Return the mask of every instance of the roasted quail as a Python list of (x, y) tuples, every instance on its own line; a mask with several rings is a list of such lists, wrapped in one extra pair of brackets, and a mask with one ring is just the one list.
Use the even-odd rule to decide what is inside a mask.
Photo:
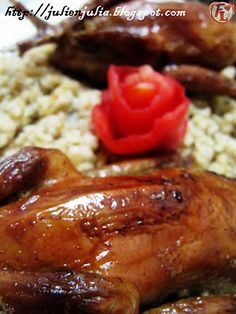
[(160, 169), (148, 175), (93, 178), (77, 173), (65, 156), (57, 151), (29, 147), (2, 162), (0, 166), (0, 179), (8, 185), (8, 189), (2, 189), (2, 205), (0, 219), (0, 267), (0, 293), (5, 307), (15, 308), (17, 313), (33, 313), (32, 308), (27, 312), (31, 302), (38, 308), (49, 305), (49, 311), (52, 303), (64, 313), (68, 307), (72, 313), (79, 309), (79, 313), (137, 313), (140, 305), (160, 304), (168, 297), (184, 289), (214, 288), (217, 284), (235, 280), (235, 268), (236, 248), (235, 244), (236, 224), (236, 181), (211, 173), (189, 168), (178, 168)]
[[(109, 15), (90, 17), (84, 14), (83, 19), (74, 18), (55, 27), (37, 20), (36, 23), (41, 31), (34, 40), (21, 43), (21, 52), (33, 46), (48, 42), (53, 42), (57, 43), (55, 52), (52, 56), (52, 62), (61, 69), (84, 76), (90, 83), (99, 84), (106, 82), (107, 70), (110, 64), (138, 66), (137, 65), (149, 64), (161, 72), (166, 66), (183, 64), (184, 68), (172, 70), (167, 73), (180, 81), (190, 91), (202, 94), (219, 95), (223, 94), (236, 97), (236, 81), (232, 79), (227, 79), (217, 71), (225, 67), (236, 63), (236, 23), (232, 21), (225, 23), (218, 23), (211, 18), (207, 4), (192, 1), (180, 2), (167, 2), (147, 0), (132, 0), (128, 1), (110, 0), (104, 0), (100, 2), (93, 0), (87, 3), (86, 10), (98, 9), (109, 10)], [(174, 16), (166, 16), (166, 12), (180, 12)], [(161, 15), (152, 17), (151, 13), (159, 11)], [(131, 12), (136, 13), (132, 17)], [(18, 1), (13, 1), (19, 5)], [(185, 12), (184, 16), (181, 12)]]

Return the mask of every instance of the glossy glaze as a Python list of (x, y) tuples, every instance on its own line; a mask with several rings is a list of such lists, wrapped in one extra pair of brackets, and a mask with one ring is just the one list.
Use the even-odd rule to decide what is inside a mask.
[[(55, 170), (56, 182), (47, 186), (41, 182), (41, 186), (18, 201), (2, 207), (0, 213), (0, 265), (2, 269), (18, 271), (44, 272), (75, 271), (79, 273), (96, 273), (107, 278), (119, 278), (122, 282), (130, 284), (138, 291), (142, 303), (147, 303), (165, 298), (172, 293), (186, 288), (206, 286), (212, 281), (235, 279), (235, 266), (236, 250), (235, 246), (236, 224), (235, 203), (236, 205), (235, 181), (209, 173), (183, 168), (172, 168), (157, 171), (145, 176), (130, 176), (99, 178), (91, 178), (67, 172), (67, 176), (58, 177)], [(54, 151), (40, 150), (43, 155), (47, 152), (48, 160), (54, 160)]]
[[(187, 1), (182, 3), (145, 0), (134, 0), (130, 1), (114, 1), (114, 5), (109, 8), (111, 15), (103, 17), (99, 16), (89, 19), (84, 18), (82, 22), (76, 21), (66, 28), (62, 35), (57, 38), (57, 48), (53, 57), (54, 63), (63, 69), (81, 72), (94, 83), (106, 82), (106, 75), (109, 64), (138, 65), (149, 64), (159, 70), (164, 66), (170, 64), (192, 64), (214, 69), (221, 69), (228, 65), (233, 65), (236, 61), (236, 24), (229, 22), (224, 24), (215, 22), (210, 16), (208, 6), (199, 2)], [(130, 21), (124, 13), (137, 12), (155, 12), (160, 9), (163, 16), (154, 16), (149, 15), (144, 18), (135, 15)], [(185, 16), (164, 16), (167, 11), (186, 12)], [(112, 13), (117, 12), (117, 6), (122, 13), (112, 17)]]
[(44, 273), (46, 272), (34, 272), (0, 271), (0, 277), (1, 313), (8, 314), (66, 314), (64, 313), (74, 314), (133, 314), (138, 312), (139, 297), (136, 291), (130, 284), (124, 283), (118, 278), (108, 278), (92, 273), (58, 272)]
[(190, 299), (181, 300), (172, 304), (168, 304), (160, 308), (153, 309), (144, 313), (145, 314), (236, 314), (236, 295), (225, 295), (223, 296), (218, 296), (198, 297)]
[[(102, 16), (88, 17), (85, 13), (81, 13), (83, 19), (73, 18), (57, 26), (48, 25), (35, 17), (31, 17), (39, 31), (35, 39), (19, 44), (22, 53), (34, 46), (49, 42), (56, 42), (56, 49), (51, 59), (54, 65), (65, 71), (86, 79), (91, 83), (98, 85), (104, 84), (107, 80), (107, 69), (110, 64), (139, 66), (145, 64), (149, 64), (161, 72), (165, 66), (176, 65), (183, 65), (183, 68), (168, 71), (168, 75), (172, 76), (181, 82), (189, 91), (202, 94), (225, 95), (236, 97), (236, 83), (234, 79), (228, 79), (212, 69), (218, 70), (230, 65), (235, 65), (236, 59), (236, 23), (232, 21), (225, 23), (217, 23), (210, 17), (208, 5), (196, 1), (168, 2), (145, 0), (91, 0), (86, 3), (86, 9), (101, 13), (101, 10), (107, 13)], [(20, 10), (23, 7), (18, 1), (14, 1)], [(153, 16), (147, 13), (153, 13), (159, 12), (158, 15)], [(170, 16), (170, 12), (177, 12), (175, 16)]]

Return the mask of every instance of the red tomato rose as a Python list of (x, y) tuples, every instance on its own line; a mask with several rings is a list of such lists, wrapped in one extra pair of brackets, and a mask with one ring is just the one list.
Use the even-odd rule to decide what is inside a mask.
[(158, 148), (169, 149), (174, 149), (184, 136), (186, 131), (188, 113), (189, 101), (185, 94), (184, 88), (176, 81), (168, 77), (155, 72), (151, 67), (147, 65), (139, 67), (119, 66), (110, 65), (108, 73), (108, 90), (103, 91), (101, 104), (97, 105), (94, 109), (92, 115), (92, 119), (95, 130), (98, 136), (107, 148), (114, 153), (121, 154), (134, 154), (147, 152)]

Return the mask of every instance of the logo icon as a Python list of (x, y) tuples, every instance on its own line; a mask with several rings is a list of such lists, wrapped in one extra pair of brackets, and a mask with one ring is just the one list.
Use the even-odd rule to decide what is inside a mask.
[(221, 23), (225, 23), (229, 21), (233, 16), (235, 12), (235, 7), (233, 3), (219, 2), (212, 2), (209, 7), (209, 11), (211, 16), (216, 22)]

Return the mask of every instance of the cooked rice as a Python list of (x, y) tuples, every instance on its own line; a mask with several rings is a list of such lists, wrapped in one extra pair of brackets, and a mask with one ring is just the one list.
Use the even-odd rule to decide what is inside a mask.
[(52, 44), (29, 51), (22, 59), (15, 53), (0, 55), (0, 146), (3, 156), (11, 154), (20, 148), (27, 145), (34, 145), (44, 147), (58, 148), (67, 154), (77, 168), (81, 170), (85, 170), (93, 168), (96, 161), (95, 151), (98, 145), (98, 140), (91, 130), (90, 115), (92, 107), (99, 101), (100, 92), (91, 88), (87, 88), (78, 82), (67, 77), (59, 73), (48, 65), (48, 57), (54, 48)]
[(236, 177), (236, 101), (227, 97), (214, 97), (211, 101), (203, 101), (195, 100), (193, 105), (190, 108), (190, 116), (188, 128), (186, 136), (184, 140), (184, 148), (185, 153), (192, 154), (194, 157), (198, 165), (204, 169), (208, 169), (217, 173), (232, 177)]
[[(80, 83), (61, 74), (48, 65), (48, 59), (54, 48), (53, 44), (30, 50), (22, 59), (15, 53), (0, 55), (0, 148), (3, 156), (8, 155), (27, 145), (58, 148), (67, 154), (75, 166), (82, 171), (94, 168), (97, 160), (96, 153), (98, 146), (98, 141), (91, 128), (90, 114), (93, 107), (100, 100), (100, 91), (85, 87)], [(210, 100), (194, 100), (191, 106), (189, 125), (182, 149), (185, 154), (192, 154), (200, 167), (230, 176), (236, 176), (236, 101), (226, 97), (216, 97)], [(235, 75), (235, 68), (224, 70), (224, 75), (231, 76)]]

